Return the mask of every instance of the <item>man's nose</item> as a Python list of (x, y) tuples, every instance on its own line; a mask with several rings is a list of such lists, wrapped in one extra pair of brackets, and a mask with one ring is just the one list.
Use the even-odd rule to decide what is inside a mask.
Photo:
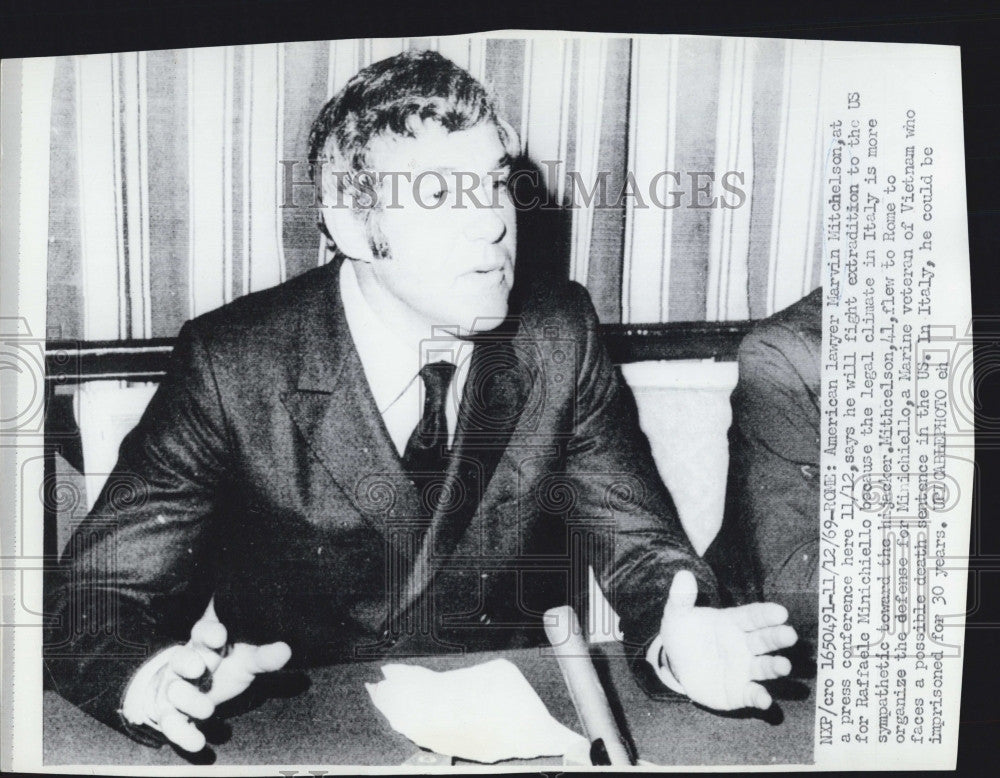
[(484, 205), (479, 203), (468, 203), (467, 208), (465, 232), (467, 237), (472, 240), (480, 240), (495, 243), (503, 239), (508, 229), (507, 221), (508, 215), (504, 206), (492, 206), (488, 202)]

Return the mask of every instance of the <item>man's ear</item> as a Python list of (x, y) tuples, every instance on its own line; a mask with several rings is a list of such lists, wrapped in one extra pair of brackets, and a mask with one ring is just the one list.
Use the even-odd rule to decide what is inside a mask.
[(320, 208), (320, 213), (324, 223), (338, 249), (344, 254), (350, 258), (368, 262), (373, 261), (373, 256), (364, 222), (351, 207), (345, 205)]
[(501, 131), (501, 141), (504, 146), (506, 152), (511, 158), (515, 159), (521, 155), (522, 148), (520, 138), (516, 129), (508, 122), (498, 116), (496, 120)]

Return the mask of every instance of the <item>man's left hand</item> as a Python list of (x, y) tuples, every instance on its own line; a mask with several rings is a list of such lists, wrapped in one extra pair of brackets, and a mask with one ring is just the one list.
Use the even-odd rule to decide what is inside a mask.
[(665, 663), (692, 701), (717, 710), (732, 710), (745, 707), (770, 708), (771, 694), (758, 682), (785, 676), (791, 671), (791, 663), (787, 658), (768, 654), (794, 645), (797, 639), (796, 631), (785, 623), (789, 614), (784, 607), (775, 603), (755, 603), (726, 609), (695, 607), (698, 583), (690, 571), (680, 571), (674, 576), (661, 623), (661, 636)]

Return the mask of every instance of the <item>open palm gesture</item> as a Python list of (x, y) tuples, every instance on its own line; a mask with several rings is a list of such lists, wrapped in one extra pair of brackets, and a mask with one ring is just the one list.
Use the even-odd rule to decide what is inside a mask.
[(681, 570), (673, 579), (661, 624), (661, 635), (665, 663), (692, 701), (717, 710), (732, 710), (745, 707), (768, 709), (771, 704), (770, 693), (758, 682), (785, 676), (791, 671), (791, 664), (788, 658), (769, 654), (796, 644), (797, 636), (794, 629), (785, 623), (788, 615), (784, 607), (775, 603), (756, 603), (725, 609), (696, 607), (697, 583), (692, 573)]

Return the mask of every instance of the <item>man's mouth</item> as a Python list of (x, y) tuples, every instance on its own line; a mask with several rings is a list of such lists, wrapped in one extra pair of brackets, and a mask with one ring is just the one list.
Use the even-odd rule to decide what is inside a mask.
[(487, 269), (474, 270), (470, 275), (482, 283), (488, 286), (499, 286), (505, 283), (508, 278), (505, 267), (494, 267)]
[(494, 283), (499, 284), (505, 282), (510, 285), (513, 274), (513, 264), (500, 252), (487, 252), (486, 256), (482, 256), (478, 265), (473, 265), (468, 273), (469, 277), (475, 278), (484, 283), (490, 284)]

